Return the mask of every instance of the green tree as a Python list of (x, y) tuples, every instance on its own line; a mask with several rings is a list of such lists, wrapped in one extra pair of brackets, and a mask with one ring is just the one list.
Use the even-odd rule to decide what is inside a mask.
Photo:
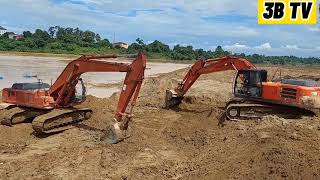
[[(0, 51), (27, 51), (38, 52), (61, 53), (83, 54), (88, 53), (136, 53), (140, 51), (145, 51), (149, 58), (161, 58), (177, 60), (188, 60), (205, 59), (230, 55), (228, 51), (223, 50), (222, 46), (218, 46), (214, 51), (201, 49), (195, 49), (191, 46), (185, 46), (177, 45), (172, 49), (166, 44), (158, 40), (153, 41), (152, 43), (146, 44), (144, 42), (141, 38), (137, 38), (135, 42), (131, 44), (127, 50), (123, 49), (113, 49), (111, 44), (108, 39), (102, 39), (100, 35), (90, 31), (83, 31), (79, 28), (52, 26), (47, 31), (38, 29), (33, 34), (29, 31), (23, 32), (25, 39), (21, 41), (17, 41), (13, 39), (9, 39), (9, 32), (1, 36), (0, 37)], [(243, 53), (234, 55), (245, 58), (256, 64), (260, 63), (271, 64), (290, 64), (294, 65), (299, 64), (320, 64), (320, 58), (310, 57), (306, 58), (291, 56), (268, 56), (256, 54), (248, 55)]]
[(142, 50), (142, 47), (137, 43), (133, 43), (131, 44), (130, 44), (127, 51), (129, 52), (127, 53), (136, 53)]
[(60, 27), (58, 26), (53, 26), (49, 28), (48, 33), (50, 34), (51, 38), (54, 38), (57, 32)]
[(9, 34), (13, 33), (11, 32), (5, 32), (2, 36), (2, 38), (7, 39), (9, 38)]
[(37, 47), (41, 48), (45, 46), (48, 42), (50, 39), (50, 35), (45, 31), (39, 30), (41, 29), (36, 29), (35, 33), (32, 36), (33, 40)]
[(195, 60), (196, 58), (196, 56), (195, 51), (194, 51), (192, 46), (185, 46), (187, 47), (181, 46), (178, 44), (179, 45), (175, 45), (173, 49), (173, 53), (172, 51), (171, 56), (173, 59), (180, 60)]
[(170, 50), (169, 46), (157, 40), (155, 40), (155, 41), (151, 43), (146, 46), (146, 50), (149, 52), (162, 53), (168, 53)]
[(112, 45), (108, 39), (104, 39), (102, 40), (101, 40), (96, 43), (97, 47), (106, 47), (111, 48), (112, 46)]
[(140, 46), (145, 46), (145, 44), (143, 40), (139, 38), (137, 38), (136, 41)]
[(32, 37), (32, 33), (29, 31), (24, 31), (23, 34), (24, 38), (31, 38)]
[(215, 48), (215, 53), (216, 57), (223, 56), (224, 56), (225, 51), (223, 50), (221, 46), (217, 46), (216, 50)]
[(101, 40), (101, 36), (98, 34), (96, 34), (95, 37), (96, 42), (102, 41)]
[(89, 44), (93, 44), (95, 42), (95, 38), (96, 36), (94, 32), (90, 31), (87, 31), (83, 32), (83, 39), (82, 40), (87, 43)]
[(36, 48), (37, 46), (35, 42), (32, 38), (29, 37), (24, 40), (25, 44), (25, 46), (29, 48), (30, 49)]

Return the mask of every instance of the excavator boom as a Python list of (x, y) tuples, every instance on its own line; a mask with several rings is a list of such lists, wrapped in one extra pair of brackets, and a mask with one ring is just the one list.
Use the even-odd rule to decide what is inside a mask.
[[(75, 88), (75, 85), (79, 82), (77, 82), (81, 74), (88, 72), (104, 72), (119, 71), (122, 67), (126, 72), (128, 68), (128, 64), (122, 64), (112, 63), (104, 61), (98, 61), (98, 59), (105, 58), (109, 59), (112, 58), (117, 58), (117, 55), (94, 56), (86, 56), (84, 55), (68, 64), (51, 87), (50, 87), (49, 91), (49, 95), (54, 98), (57, 103), (54, 105), (59, 106), (63, 106), (69, 102), (70, 97), (66, 97), (68, 94), (68, 92), (72, 92)], [(61, 104), (62, 100), (64, 104)]]
[(247, 60), (246, 59), (228, 56), (224, 57), (222, 57), (213, 59), (203, 60), (199, 60), (194, 63), (191, 68), (184, 77), (182, 82), (180, 83), (179, 84), (177, 88), (173, 90), (167, 90), (166, 95), (166, 105), (165, 103), (166, 108), (170, 108), (176, 106), (181, 103), (181, 101), (189, 89), (196, 81), (201, 75), (210, 73), (223, 71), (230, 70), (235, 70), (237, 71), (243, 69), (256, 69), (256, 67)]

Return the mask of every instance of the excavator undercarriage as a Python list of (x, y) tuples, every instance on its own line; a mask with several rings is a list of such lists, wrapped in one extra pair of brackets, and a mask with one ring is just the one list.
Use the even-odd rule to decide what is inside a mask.
[[(260, 120), (268, 116), (272, 115), (283, 118), (290, 119), (295, 119), (300, 118), (304, 116), (319, 116), (319, 109), (312, 109), (314, 108), (307, 109), (284, 105), (258, 101), (255, 101), (243, 98), (234, 98), (227, 102), (225, 109), (225, 117), (229, 120), (233, 121), (252, 120)], [(170, 109), (176, 107), (183, 101), (184, 97), (179, 97), (175, 91), (171, 90), (167, 90), (166, 95), (165, 105), (166, 109)]]
[(36, 133), (53, 133), (63, 131), (72, 128), (74, 124), (90, 119), (92, 114), (92, 110), (90, 109), (77, 109), (73, 108), (71, 109), (55, 109), (45, 114), (35, 117), (33, 121), (32, 122), (32, 126)]
[(282, 118), (291, 119), (295, 119), (300, 118), (303, 116), (312, 116), (317, 115), (316, 113), (310, 110), (295, 107), (289, 106), (270, 103), (255, 101), (246, 100), (246, 99), (235, 98), (230, 101), (226, 104), (225, 110), (226, 116), (228, 120), (236, 121), (243, 120), (257, 120), (262, 119), (267, 116), (274, 115)]
[(43, 133), (51, 133), (58, 132), (72, 128), (74, 124), (90, 119), (92, 113), (92, 109), (79, 109), (75, 108), (65, 109), (54, 109), (50, 110), (42, 109), (38, 109), (26, 107), (11, 106), (11, 107), (0, 110), (0, 119), (2, 125), (11, 126), (22, 123), (28, 123), (32, 122), (32, 126), (35, 132), (42, 134)]
[(1, 110), (0, 111), (0, 117), (1, 123), (2, 125), (13, 126), (13, 125), (25, 122), (31, 122), (33, 118), (40, 115), (47, 112), (45, 111), (47, 110), (41, 110), (25, 107), (20, 107), (12, 105), (13, 106), (10, 106)]

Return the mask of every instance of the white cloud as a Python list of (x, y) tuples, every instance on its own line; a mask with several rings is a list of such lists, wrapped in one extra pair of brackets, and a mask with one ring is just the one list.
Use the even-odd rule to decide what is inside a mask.
[(251, 46), (243, 44), (237, 43), (230, 45), (226, 45), (222, 47), (227, 50), (243, 49), (270, 49), (272, 48), (270, 43), (264, 43), (260, 45), (256, 46)]
[[(225, 47), (231, 49), (237, 49), (240, 51), (253, 51), (259, 53), (268, 53), (275, 50), (276, 46), (285, 51), (279, 53), (292, 53), (288, 50), (296, 47), (281, 47), (284, 41), (288, 44), (296, 44), (300, 47), (320, 47), (320, 36), (315, 36), (315, 33), (309, 33), (320, 31), (319, 27), (313, 26), (268, 26), (259, 26), (255, 20), (257, 5), (257, 1), (253, 0), (244, 0), (240, 1), (230, 0), (204, 0), (200, 1), (188, 0), (160, 0), (156, 1), (138, 0), (124, 0), (120, 1), (112, 0), (87, 0), (69, 1), (58, 1), (61, 3), (52, 3), (56, 0), (0, 0), (0, 22), (5, 21), (7, 22), (6, 26), (13, 27), (18, 31), (25, 30), (33, 30), (37, 28), (47, 29), (53, 25), (60, 25), (66, 27), (79, 27), (84, 30), (88, 29), (99, 33), (105, 38), (112, 39), (115, 32), (117, 36), (117, 40), (122, 41), (133, 42), (138, 36), (146, 41), (144, 42), (152, 41), (156, 39), (166, 43), (175, 42), (178, 44), (192, 44), (197, 47), (207, 49), (214, 45), (226, 44)], [(220, 20), (206, 20), (202, 17), (214, 17), (219, 14)], [(313, 51), (299, 52), (304, 55), (310, 52), (307, 56), (320, 54)], [(241, 18), (247, 19), (251, 19), (250, 22)]]
[(250, 48), (249, 46), (237, 43), (236, 43), (232, 45), (227, 45), (223, 46), (224, 49), (229, 50), (239, 49)]
[(320, 27), (309, 27), (308, 30), (312, 32), (320, 32)]
[(231, 0), (203, 0), (199, 1), (189, 0), (175, 0), (177, 1), (167, 0), (150, 1), (142, 0), (122, 0), (121, 2), (113, 0), (77, 0), (86, 5), (99, 5), (99, 7), (96, 7), (97, 9), (109, 12), (126, 12), (131, 10), (152, 9), (162, 9), (166, 10), (170, 9), (174, 9), (195, 15), (208, 16), (220, 15), (224, 15), (232, 12), (233, 13), (242, 15), (246, 15), (254, 17), (256, 16), (257, 3), (256, 1), (248, 0), (237, 1)]
[(91, 4), (100, 5), (109, 4), (113, 2), (112, 0), (102, 0), (104, 1), (100, 0), (77, 0), (80, 2), (87, 4)]
[(256, 54), (274, 55), (277, 56), (288, 55), (292, 55), (300, 57), (310, 57), (308, 56), (320, 57), (320, 46), (309, 48), (306, 47), (302, 48), (297, 45), (287, 45), (279, 47), (272, 47), (270, 43), (264, 43), (260, 45), (256, 46), (251, 46), (243, 44), (238, 43), (234, 43), (236, 44), (222, 46), (224, 49), (233, 52), (237, 53)]
[[(45, 24), (48, 26), (55, 25), (81, 26), (93, 27), (95, 31), (108, 31), (111, 35), (114, 31), (118, 34), (130, 36), (139, 36), (143, 38), (147, 36), (158, 36), (159, 39), (174, 36), (183, 40), (185, 36), (191, 41), (197, 36), (207, 36), (238, 37), (249, 37), (258, 36), (260, 33), (253, 28), (243, 25), (234, 26), (233, 24), (212, 22), (208, 22), (204, 20), (198, 15), (197, 11), (191, 11), (188, 6), (197, 4), (192, 1), (185, 3), (166, 0), (158, 1), (147, 1), (140, 0), (124, 2), (91, 0), (87, 1), (81, 0), (83, 4), (79, 3), (75, 4), (70, 2), (65, 2), (58, 4), (54, 4), (47, 0), (16, 0), (6, 1), (2, 3), (1, 2), (8, 12), (12, 9), (19, 9), (19, 12), (16, 12), (16, 16), (27, 16), (33, 21), (42, 26)], [(221, 9), (224, 4), (219, 1), (215, 1), (212, 5), (218, 5)], [(180, 8), (183, 12), (177, 11), (173, 8)], [(127, 14), (134, 11), (133, 16)], [(34, 6), (27, 6), (30, 2)], [(210, 7), (206, 10), (211, 13)], [(89, 7), (94, 4), (94, 8)]]
[(258, 46), (254, 47), (256, 48), (259, 49), (271, 49), (272, 47), (270, 43), (265, 43), (263, 44), (262, 44)]
[(256, 16), (257, 2), (258, 1), (246, 0), (237, 1), (231, 0), (204, 0), (200, 1), (189, 0), (185, 1), (181, 1), (184, 3), (180, 3), (181, 7), (187, 11), (192, 13), (195, 14), (210, 16), (217, 15), (224, 15), (232, 12), (233, 13), (255, 17)]
[(289, 49), (301, 49), (296, 45), (285, 45), (284, 48)]

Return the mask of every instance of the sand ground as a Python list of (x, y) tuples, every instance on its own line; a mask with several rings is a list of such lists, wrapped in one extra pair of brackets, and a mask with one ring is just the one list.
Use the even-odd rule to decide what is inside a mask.
[[(115, 145), (102, 144), (99, 140), (103, 130), (111, 122), (117, 100), (117, 93), (109, 98), (98, 98), (89, 96), (87, 101), (80, 106), (92, 108), (94, 112), (92, 118), (70, 130), (46, 137), (38, 137), (34, 135), (30, 124), (22, 124), (11, 127), (0, 126), (0, 179), (320, 179), (320, 119), (316, 117), (304, 117), (300, 119), (284, 119), (273, 116), (267, 117), (263, 121), (225, 122), (219, 125), (219, 121), (225, 104), (232, 96), (231, 91), (233, 76), (233, 72), (218, 73), (202, 76), (188, 92), (186, 100), (176, 110), (167, 110), (163, 108), (165, 90), (173, 88), (177, 82), (185, 74), (186, 70), (179, 70), (174, 72), (163, 74), (157, 77), (150, 77), (145, 80), (135, 112), (134, 120), (130, 125), (131, 137), (120, 143)], [(283, 67), (282, 74), (294, 77), (307, 76), (311, 78), (319, 78), (318, 67)], [(264, 66), (272, 75), (278, 68)]]

